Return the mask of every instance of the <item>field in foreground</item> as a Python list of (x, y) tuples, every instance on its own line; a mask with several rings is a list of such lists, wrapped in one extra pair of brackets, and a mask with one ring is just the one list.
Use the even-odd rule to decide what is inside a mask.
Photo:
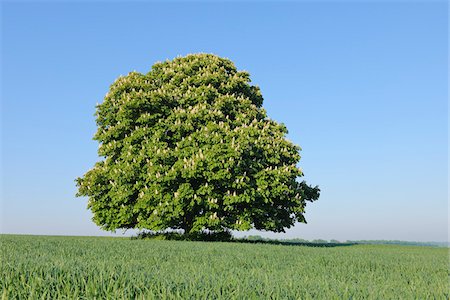
[(155, 299), (335, 299), (449, 299), (448, 248), (372, 245), (359, 245), (332, 247), (315, 247), (235, 243), (142, 240), (131, 240), (127, 238), (28, 236), (0, 235), (0, 294), (3, 299), (48, 299), (71, 298), (92, 299), (96, 298), (119, 299), (126, 298)]

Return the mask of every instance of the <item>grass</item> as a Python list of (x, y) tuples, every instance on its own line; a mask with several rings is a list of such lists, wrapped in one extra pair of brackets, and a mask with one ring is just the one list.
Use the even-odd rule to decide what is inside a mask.
[(0, 294), (3, 299), (212, 299), (450, 299), (449, 287), (448, 248), (441, 248), (381, 245), (353, 245), (342, 247), (317, 247), (243, 243), (136, 240), (125, 238), (28, 236), (0, 235), (1, 264), (0, 273)]

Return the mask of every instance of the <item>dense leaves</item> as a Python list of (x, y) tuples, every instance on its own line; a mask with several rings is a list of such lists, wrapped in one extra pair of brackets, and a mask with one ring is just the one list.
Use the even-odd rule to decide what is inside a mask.
[(280, 232), (298, 222), (305, 222), (304, 213), (306, 202), (316, 200), (320, 191), (296, 180), (304, 174), (297, 166), (300, 148), (286, 139), (287, 130), (285, 126), (269, 119), (262, 105), (263, 99), (258, 87), (249, 84), (250, 78), (247, 72), (237, 71), (232, 61), (208, 54), (197, 54), (155, 64), (147, 75), (133, 72), (116, 80), (111, 86), (103, 102), (97, 106), (96, 117), (98, 130), (93, 138), (99, 142), (99, 155), (104, 158), (82, 177), (77, 179), (78, 196), (89, 196), (88, 208), (94, 213), (93, 221), (105, 229), (134, 228), (155, 230), (182, 229), (186, 232), (196, 232), (204, 230), (220, 231), (228, 229), (243, 230), (253, 228)]

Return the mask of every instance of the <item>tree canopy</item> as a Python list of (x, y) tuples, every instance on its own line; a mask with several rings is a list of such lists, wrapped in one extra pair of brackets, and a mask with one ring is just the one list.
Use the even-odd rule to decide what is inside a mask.
[(280, 232), (298, 222), (306, 222), (304, 215), (306, 203), (318, 199), (320, 190), (297, 180), (304, 175), (298, 165), (300, 147), (286, 139), (287, 129), (284, 125), (271, 120), (262, 106), (263, 98), (259, 88), (250, 84), (249, 73), (237, 70), (232, 61), (210, 54), (194, 54), (154, 64), (147, 74), (132, 72), (117, 79), (111, 86), (102, 103), (97, 105), (96, 114), (97, 131), (94, 137), (99, 143), (98, 155), (102, 158), (88, 172), (76, 180), (78, 188), (77, 196), (88, 196), (88, 208), (93, 212), (93, 221), (105, 230), (128, 229), (134, 228), (158, 231), (169, 229), (183, 229), (186, 234), (208, 230), (212, 231), (257, 229)]

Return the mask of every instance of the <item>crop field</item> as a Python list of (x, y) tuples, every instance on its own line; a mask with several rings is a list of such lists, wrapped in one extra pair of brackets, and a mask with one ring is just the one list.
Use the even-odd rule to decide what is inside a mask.
[(449, 248), (372, 245), (359, 245), (328, 247), (318, 247), (220, 242), (198, 242), (143, 240), (132, 240), (128, 238), (26, 236), (9, 235), (0, 235), (1, 251), (0, 288), (2, 299), (156, 299), (449, 299)]

